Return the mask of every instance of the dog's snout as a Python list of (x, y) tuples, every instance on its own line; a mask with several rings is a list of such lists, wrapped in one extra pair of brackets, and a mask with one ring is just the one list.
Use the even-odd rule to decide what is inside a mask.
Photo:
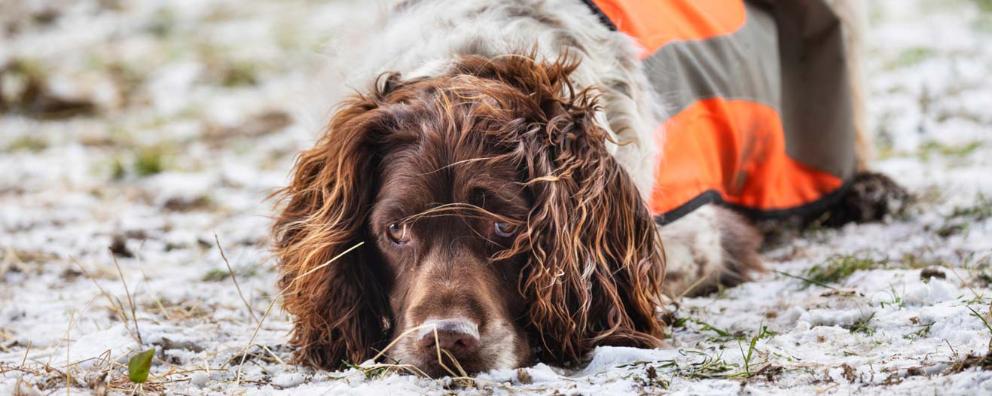
[(457, 358), (460, 358), (475, 354), (480, 349), (480, 338), (477, 324), (465, 319), (445, 319), (443, 320), (428, 320), (423, 323), (419, 332), (418, 345), (421, 353), (430, 356), (437, 354), (437, 349), (446, 350)]

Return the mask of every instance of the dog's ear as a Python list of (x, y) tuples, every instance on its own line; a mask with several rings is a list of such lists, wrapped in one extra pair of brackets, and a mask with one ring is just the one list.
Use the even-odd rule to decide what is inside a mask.
[(398, 80), (396, 75), (386, 75), (378, 80), (372, 95), (356, 95), (344, 103), (331, 120), (324, 134), (315, 146), (301, 153), (293, 169), (291, 184), (277, 193), (284, 204), (273, 225), (275, 252), (279, 260), (280, 280), (284, 308), (295, 317), (291, 343), (298, 348), (296, 357), (301, 363), (327, 369), (336, 369), (346, 362), (359, 363), (372, 356), (387, 340), (391, 315), (386, 293), (372, 247), (364, 245), (365, 224), (376, 186), (376, 163), (374, 110), (379, 107), (384, 96)]
[(607, 150), (608, 133), (595, 122), (596, 97), (592, 91), (576, 91), (568, 80), (578, 64), (564, 59), (551, 63), (534, 62), (528, 57), (515, 57), (493, 62), (489, 73), (478, 73), (516, 85), (534, 101), (528, 125), (520, 134), (528, 187), (534, 203), (525, 232), (517, 239), (518, 251), (526, 251), (529, 260), (521, 280), (521, 290), (530, 304), (529, 321), (544, 354), (542, 360), (554, 362), (575, 362), (597, 345), (614, 345), (658, 347), (663, 336), (663, 327), (655, 312), (661, 294), (660, 286), (664, 273), (664, 256), (657, 227), (631, 178)]

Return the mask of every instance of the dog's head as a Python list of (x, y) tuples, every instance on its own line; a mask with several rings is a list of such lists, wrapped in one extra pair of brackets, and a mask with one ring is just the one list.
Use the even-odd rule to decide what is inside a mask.
[(382, 75), (371, 93), (351, 97), (335, 115), (319, 143), (299, 156), (290, 185), (281, 192), (285, 205), (274, 225), (285, 308), (296, 317), (292, 340), (301, 362), (329, 369), (383, 355), (387, 361), (411, 365), (431, 376), (518, 367), (536, 358), (553, 363), (575, 362), (596, 345), (658, 346), (663, 329), (654, 312), (664, 270), (662, 249), (654, 223), (628, 175), (606, 150), (607, 133), (594, 122), (596, 98), (590, 91), (576, 91), (569, 80), (575, 61), (537, 62), (525, 55), (494, 59), (464, 57), (445, 75), (407, 80), (395, 74)]

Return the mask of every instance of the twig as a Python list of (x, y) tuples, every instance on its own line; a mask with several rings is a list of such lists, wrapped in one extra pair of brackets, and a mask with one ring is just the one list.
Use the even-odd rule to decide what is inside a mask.
[(239, 296), (245, 305), (250, 315), (257, 324), (259, 321), (253, 310), (251, 305), (245, 297), (240, 286), (236, 276), (222, 247), (217, 234), (214, 234), (215, 242), (217, 246), (221, 256), (226, 265), (232, 280), (237, 290)]
[(112, 251), (111, 256), (119, 275), (125, 290), (128, 300), (130, 307), (131, 313), (131, 317), (135, 327), (135, 331), (137, 336), (137, 340), (140, 346), (144, 345), (141, 335), (137, 320), (136, 313), (136, 308), (132, 297), (127, 285), (125, 278), (117, 260)]

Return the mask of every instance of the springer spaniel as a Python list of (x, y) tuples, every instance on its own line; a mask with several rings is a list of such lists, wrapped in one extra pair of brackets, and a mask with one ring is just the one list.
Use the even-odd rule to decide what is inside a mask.
[(586, 2), (575, 0), (409, 0), (388, 9), (361, 41), (348, 44), (361, 52), (341, 59), (373, 87), (342, 100), (318, 142), (299, 156), (289, 185), (279, 193), (284, 203), (273, 227), (285, 308), (295, 318), (292, 339), (299, 362), (329, 370), (377, 357), (413, 367), (430, 377), (451, 374), (454, 366), (468, 373), (526, 365), (538, 360), (554, 364), (576, 363), (598, 344), (651, 348), (662, 347), (665, 327), (659, 313), (667, 298), (748, 279), (750, 272), (760, 271), (760, 234), (740, 215), (715, 205), (704, 205), (671, 224), (658, 226), (647, 205), (659, 157), (655, 134), (665, 112), (664, 103), (651, 88), (636, 45), (628, 36), (608, 29)]

